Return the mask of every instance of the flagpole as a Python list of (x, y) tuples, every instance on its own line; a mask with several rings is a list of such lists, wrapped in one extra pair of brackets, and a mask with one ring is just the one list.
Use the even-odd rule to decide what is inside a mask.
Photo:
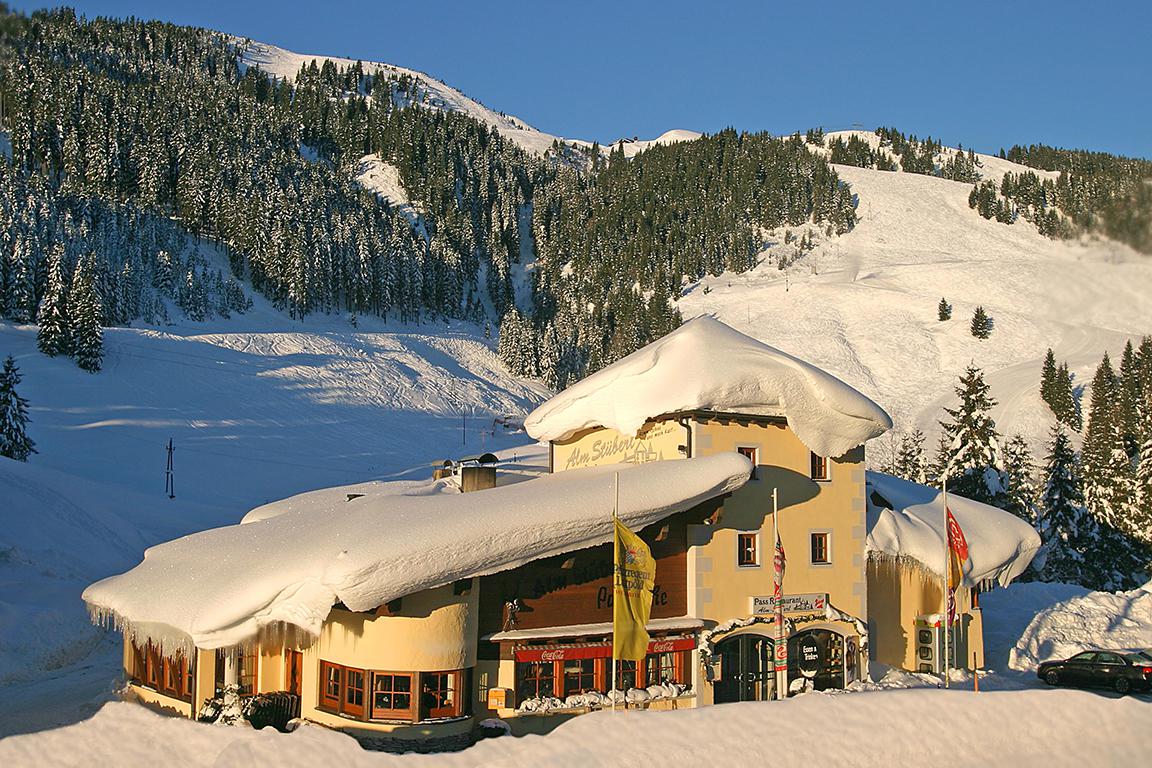
[(778, 646), (782, 642), (788, 642), (783, 636), (782, 618), (783, 614), (781, 606), (783, 598), (782, 572), (779, 577), (780, 583), (779, 594), (776, 594), (775, 583), (775, 576), (779, 554), (778, 499), (778, 489), (774, 487), (772, 492), (773, 512), (773, 542), (774, 596), (776, 600), (775, 612), (776, 632), (776, 643), (773, 649), (773, 658), (772, 662), (775, 680), (776, 694), (776, 699), (782, 701), (786, 698), (787, 676), (786, 666), (782, 671), (778, 662), (780, 650)]
[(942, 666), (945, 688), (949, 688), (949, 636), (950, 632), (949, 619), (949, 605), (950, 601), (949, 586), (949, 574), (951, 558), (951, 550), (949, 540), (948, 509), (947, 498), (947, 471), (945, 471), (942, 481), (942, 492), (944, 511), (944, 566), (942, 571), (943, 575), (943, 598), (944, 606), (941, 624), (944, 632), (943, 643), (943, 652)]
[[(614, 505), (612, 510), (614, 551), (613, 560), (613, 575), (614, 587), (613, 592), (615, 593), (616, 570), (619, 566), (619, 559), (616, 526), (618, 519), (619, 489), (619, 473), (616, 471), (614, 485)], [(613, 651), (610, 658), (611, 668), (611, 703), (612, 711), (616, 712), (616, 699), (615, 695), (617, 679), (617, 673), (615, 652), (616, 620), (616, 611), (614, 605), (613, 616), (613, 624), (612, 643)], [(614, 600), (618, 597), (614, 594)]]

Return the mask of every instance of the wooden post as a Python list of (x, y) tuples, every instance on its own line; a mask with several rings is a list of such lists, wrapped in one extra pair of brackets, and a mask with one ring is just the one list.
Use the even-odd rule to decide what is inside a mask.
[(972, 666), (973, 674), (974, 692), (979, 692), (979, 680), (977, 664), (977, 653), (973, 650), (973, 668)]

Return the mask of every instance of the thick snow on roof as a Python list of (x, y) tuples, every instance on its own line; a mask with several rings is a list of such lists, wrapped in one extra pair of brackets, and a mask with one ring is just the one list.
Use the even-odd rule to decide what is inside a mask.
[(675, 331), (581, 381), (536, 408), (525, 421), (526, 430), (537, 440), (562, 440), (583, 429), (598, 426), (614, 428), (625, 434), (634, 434), (650, 418), (669, 413), (698, 410), (784, 416), (799, 439), (813, 451), (824, 456), (839, 456), (892, 427), (891, 418), (877, 404), (835, 377), (807, 363), (745, 335), (711, 317), (703, 316), (687, 322)]
[[(868, 500), (868, 552), (885, 556), (914, 559), (927, 570), (939, 576), (944, 572), (946, 537), (944, 506), (940, 490), (876, 472), (867, 472)], [(964, 533), (969, 549), (969, 559), (964, 566), (964, 585), (973, 586), (983, 581), (994, 580), (1004, 587), (1025, 570), (1041, 545), (1040, 538), (1028, 523), (1003, 510), (949, 493), (948, 505)], [(877, 503), (876, 495), (892, 508)]]
[(537, 559), (611, 541), (615, 475), (619, 472), (619, 518), (635, 530), (739, 487), (749, 478), (751, 466), (745, 457), (731, 453), (683, 461), (609, 466), (567, 472), (471, 494), (400, 495), (371, 493), (346, 502), (337, 499), (321, 510), (313, 494), (299, 507), (293, 498), (282, 502), (289, 510), (263, 520), (201, 532), (148, 549), (140, 566), (91, 585), (82, 596), (95, 616), (112, 619), (128, 631), (170, 648), (191, 644), (206, 649), (237, 645), (256, 637), (264, 626), (278, 631), (285, 623), (316, 637), (333, 604), (339, 601), (353, 611), (369, 610), (396, 598), (463, 578), (503, 571)]

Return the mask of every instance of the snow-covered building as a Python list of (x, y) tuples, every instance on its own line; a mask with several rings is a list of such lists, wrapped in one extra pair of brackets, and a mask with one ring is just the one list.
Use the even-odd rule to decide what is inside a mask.
[[(648, 656), (641, 662), (617, 662), (618, 687), (630, 705), (660, 708), (767, 699), (774, 689), (773, 491), (788, 565), (784, 583), (790, 678), (818, 688), (841, 687), (866, 674), (869, 658), (914, 668), (919, 665), (916, 626), (938, 612), (943, 509), (933, 490), (864, 471), (864, 443), (892, 426), (882, 408), (840, 380), (709, 318), (700, 318), (578, 383), (537, 408), (525, 422), (530, 435), (547, 443), (549, 471), (535, 477), (477, 467), (458, 486), (444, 479), (425, 486), (372, 484), (314, 492), (255, 510), (239, 525), (202, 532), (149, 549), (138, 567), (90, 586), (83, 596), (96, 616), (123, 628), (130, 689), (141, 700), (191, 716), (226, 683), (236, 682), (244, 694), (287, 691), (301, 716), (366, 738), (467, 738), (481, 718), (499, 716), (519, 732), (550, 729), (556, 721), (538, 714), (576, 713), (605, 704), (611, 694), (611, 510), (649, 543), (657, 563)], [(968, 593), (993, 579), (1005, 583), (1026, 566), (1038, 543), (1029, 527), (1000, 511), (958, 499), (951, 507), (969, 535), (973, 553), (961, 590), (963, 660), (979, 645), (979, 610)]]

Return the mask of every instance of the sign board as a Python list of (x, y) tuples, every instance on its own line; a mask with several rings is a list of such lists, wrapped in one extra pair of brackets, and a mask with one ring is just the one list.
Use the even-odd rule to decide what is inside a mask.
[[(558, 646), (522, 647), (514, 649), (514, 657), (517, 662), (552, 662), (579, 659), (610, 658), (612, 654), (612, 643), (589, 643), (580, 645)], [(657, 639), (650, 642), (646, 653), (653, 654), (692, 650), (697, 646), (694, 637), (681, 638)]]
[[(792, 595), (783, 595), (783, 613), (823, 613), (827, 604), (827, 593), (805, 593)], [(774, 596), (768, 595), (766, 596), (751, 596), (751, 615), (773, 615), (776, 609)]]
[(679, 447), (687, 444), (686, 427), (674, 421), (665, 421), (650, 425), (640, 436), (625, 435), (610, 429), (599, 429), (571, 443), (553, 442), (553, 468), (558, 471), (615, 463), (640, 463), (685, 458)]
[(797, 645), (797, 665), (802, 674), (806, 677), (814, 677), (824, 665), (820, 645), (814, 635), (810, 634), (802, 637)]

